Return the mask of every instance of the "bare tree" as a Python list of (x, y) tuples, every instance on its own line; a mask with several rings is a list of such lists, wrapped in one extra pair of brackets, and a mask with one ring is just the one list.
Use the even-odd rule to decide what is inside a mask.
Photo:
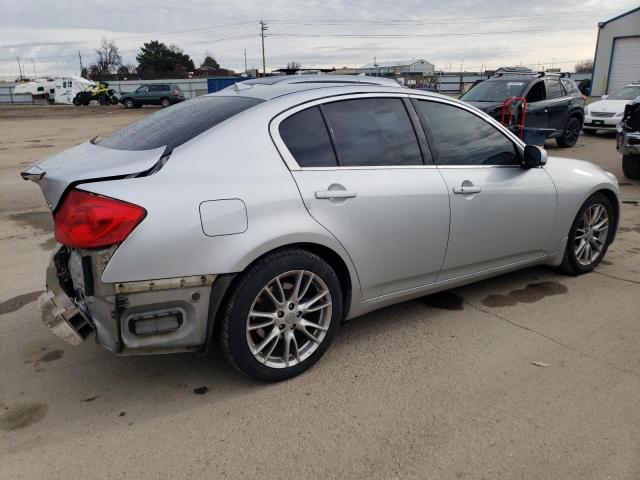
[(589, 73), (593, 71), (593, 59), (584, 59), (582, 60), (577, 62), (574, 69), (576, 73)]
[(299, 70), (301, 67), (301, 63), (297, 61), (288, 61), (286, 67), (289, 70)]
[(103, 36), (100, 47), (95, 50), (98, 57), (96, 61), (92, 66), (91, 70), (96, 70), (102, 73), (115, 73), (122, 64), (122, 59), (119, 53), (117, 45), (115, 44), (115, 40), (108, 40)]

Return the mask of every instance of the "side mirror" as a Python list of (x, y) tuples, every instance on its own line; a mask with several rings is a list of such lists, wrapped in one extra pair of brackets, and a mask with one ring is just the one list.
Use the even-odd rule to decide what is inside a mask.
[(608, 98), (608, 95), (602, 95), (601, 98), (601, 100), (604, 100)]
[(526, 145), (524, 151), (524, 155), (522, 165), (523, 168), (531, 168), (543, 166), (547, 163), (547, 154), (546, 150), (542, 147), (533, 145)]

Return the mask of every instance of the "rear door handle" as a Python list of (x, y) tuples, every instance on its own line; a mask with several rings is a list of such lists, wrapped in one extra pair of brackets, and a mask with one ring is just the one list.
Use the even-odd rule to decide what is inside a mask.
[(453, 193), (456, 194), (473, 194), (482, 192), (480, 187), (470, 186), (461, 186), (459, 187), (454, 187), (453, 189)]
[(341, 190), (327, 190), (323, 191), (315, 191), (315, 199), (340, 199), (353, 198), (357, 196), (357, 194), (355, 191)]

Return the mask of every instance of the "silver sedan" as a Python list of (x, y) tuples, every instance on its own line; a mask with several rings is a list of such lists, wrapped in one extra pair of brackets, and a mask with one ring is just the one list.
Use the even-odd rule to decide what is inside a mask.
[(448, 97), (401, 88), (392, 81), (370, 77), (296, 76), (253, 80), (159, 111), (105, 138), (98, 138), (50, 158), (22, 172), (23, 178), (38, 182), (54, 217), (57, 243), (47, 273), (47, 290), (39, 300), (46, 326), (72, 344), (92, 337), (101, 345), (120, 355), (206, 350), (217, 340), (229, 361), (244, 374), (266, 381), (284, 380), (305, 371), (325, 353), (342, 322), (378, 308), (533, 265), (546, 264), (576, 275), (589, 272), (602, 260), (619, 224), (620, 196), (615, 177), (588, 162), (548, 157), (544, 149), (527, 145), (483, 112)]

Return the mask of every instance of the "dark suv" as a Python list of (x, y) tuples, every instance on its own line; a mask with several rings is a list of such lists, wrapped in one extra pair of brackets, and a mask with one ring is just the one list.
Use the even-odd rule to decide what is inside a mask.
[(121, 95), (120, 102), (127, 108), (138, 108), (145, 104), (156, 105), (160, 105), (165, 108), (171, 105), (185, 100), (184, 95), (178, 84), (148, 84), (142, 85), (132, 92), (125, 93)]
[(527, 73), (498, 74), (476, 85), (459, 99), (475, 106), (500, 121), (504, 100), (511, 97), (526, 98), (526, 105), (524, 129), (526, 143), (542, 145), (547, 138), (555, 138), (559, 147), (572, 147), (577, 142), (584, 119), (584, 107), (586, 98), (581, 93), (573, 81), (562, 74)]

